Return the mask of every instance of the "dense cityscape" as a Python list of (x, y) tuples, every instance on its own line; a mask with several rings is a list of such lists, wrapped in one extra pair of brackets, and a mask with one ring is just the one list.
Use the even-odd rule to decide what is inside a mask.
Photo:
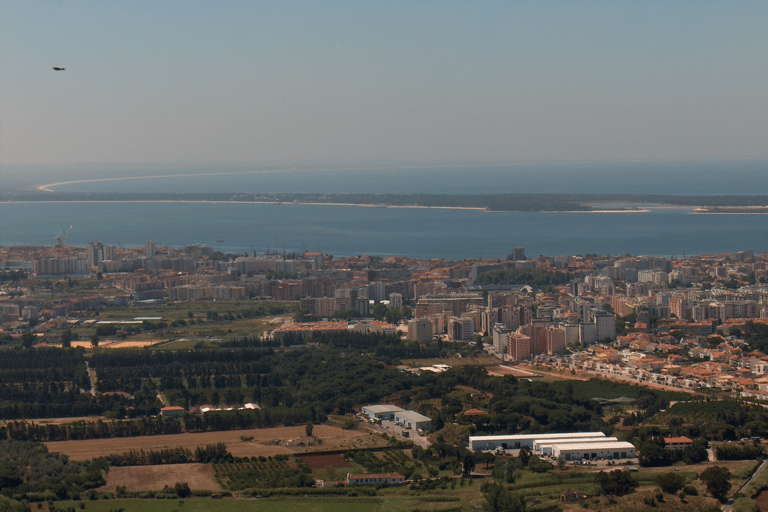
[[(5, 442), (73, 443), (77, 440), (249, 429), (248, 433), (306, 423), (306, 433), (276, 443), (314, 452), (323, 440), (312, 432), (351, 429), (368, 431), (369, 443), (406, 449), (416, 460), (425, 452), (425, 475), (405, 460), (381, 459), (347, 448), (335, 467), (358, 464), (346, 477), (316, 462), (315, 478), (283, 481), (280, 486), (331, 490), (353, 485), (404, 486), (443, 485), (455, 476), (513, 482), (527, 466), (534, 474), (564, 471), (573, 478), (585, 478), (582, 464), (591, 470), (589, 487), (552, 494), (556, 501), (586, 501), (595, 488), (616, 498), (644, 484), (626, 472), (674, 464), (707, 465), (711, 473), (672, 487), (682, 505), (706, 506), (690, 496), (700, 490), (682, 484), (702, 481), (701, 492), (726, 503), (739, 476), (715, 462), (762, 458), (767, 414), (749, 405), (768, 401), (767, 254), (750, 251), (676, 258), (596, 254), (529, 257), (519, 246), (504, 259), (460, 260), (370, 256), (333, 257), (320, 252), (223, 254), (199, 243), (175, 249), (149, 241), (142, 247), (124, 248), (93, 241), (86, 247), (66, 246), (67, 232), (60, 233), (54, 246), (10, 246), (1, 248), (2, 290), (3, 395), (0, 406)], [(238, 495), (265, 484), (256, 477), (224, 481), (215, 466), (220, 489)], [(529, 496), (482, 484), (487, 504), (504, 494), (523, 511)], [(376, 389), (352, 380), (326, 390), (323, 371), (379, 381)], [(370, 360), (341, 369), (326, 362), (351, 350)], [(112, 467), (140, 465), (127, 450), (109, 449)], [(428, 465), (428, 455), (457, 465), (445, 473)], [(751, 499), (763, 490), (758, 484), (745, 485), (739, 494)], [(42, 383), (33, 376), (51, 364), (60, 368)], [(40, 418), (59, 418), (67, 428), (41, 427)], [(292, 361), (291, 353), (304, 353), (311, 370)], [(182, 462), (204, 461), (210, 456), (186, 454)], [(662, 495), (643, 495), (646, 503), (664, 503)], [(240, 364), (232, 367), (227, 350), (239, 352)], [(218, 449), (223, 461), (233, 456), (224, 443)], [(189, 485), (182, 481), (173, 493), (182, 497)], [(166, 462), (165, 443), (154, 461)], [(667, 475), (652, 480), (665, 489)], [(692, 405), (709, 420), (697, 421)], [(457, 452), (446, 460), (445, 445)], [(10, 496), (33, 498), (31, 491)], [(329, 458), (328, 445), (318, 452)]]

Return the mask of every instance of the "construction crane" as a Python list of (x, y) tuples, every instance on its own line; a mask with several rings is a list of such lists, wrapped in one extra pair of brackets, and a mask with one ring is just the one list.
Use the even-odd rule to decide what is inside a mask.
[(273, 237), (273, 241), (267, 252), (267, 254), (270, 254), (272, 249), (274, 246), (276, 241), (276, 237)]
[(304, 250), (305, 255), (308, 251), (307, 250), (306, 244), (302, 241), (303, 246)]
[(250, 245), (253, 251), (253, 255), (255, 258), (257, 253), (253, 245), (251, 243)]
[(73, 226), (69, 226), (71, 227), (65, 232), (63, 229), (55, 238), (51, 240), (56, 240), (56, 247), (63, 247), (64, 243), (68, 236)]

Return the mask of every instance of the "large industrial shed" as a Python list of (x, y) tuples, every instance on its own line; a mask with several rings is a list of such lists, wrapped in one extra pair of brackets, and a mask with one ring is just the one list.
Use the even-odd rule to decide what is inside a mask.
[(469, 436), (469, 449), (473, 451), (503, 449), (518, 449), (525, 447), (532, 449), (534, 442), (538, 440), (561, 439), (569, 439), (576, 443), (579, 439), (590, 438), (601, 438), (606, 436), (601, 432), (576, 432), (574, 433), (527, 434), (521, 435), (474, 436)]
[(399, 411), (395, 413), (395, 421), (402, 423), (403, 427), (415, 430), (420, 430), (426, 431), (431, 429), (431, 418), (422, 415), (413, 411)]
[(375, 419), (384, 420), (395, 420), (395, 413), (406, 412), (402, 408), (392, 405), (370, 405), (362, 407), (362, 413), (368, 416), (371, 420)]
[(582, 443), (576, 442), (572, 444), (562, 444), (554, 445), (552, 456), (556, 458), (562, 456), (565, 461), (604, 459), (624, 459), (636, 457), (636, 451), (635, 446), (628, 442), (621, 441), (610, 443)]
[[(554, 445), (574, 444), (574, 438), (569, 439), (538, 440), (534, 441), (533, 452), (545, 456), (552, 455)], [(582, 438), (578, 439), (578, 443), (604, 443), (617, 442), (619, 438), (613, 437), (596, 437), (592, 438)]]

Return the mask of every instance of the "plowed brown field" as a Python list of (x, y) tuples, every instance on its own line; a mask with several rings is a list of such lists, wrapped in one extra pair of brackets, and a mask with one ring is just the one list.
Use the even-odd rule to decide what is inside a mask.
[[(297, 446), (274, 445), (273, 441), (279, 440), (283, 442), (306, 435), (304, 426), (215, 432), (103, 439), (52, 442), (46, 443), (49, 451), (64, 453), (74, 460), (86, 460), (96, 457), (114, 454), (120, 454), (132, 450), (159, 450), (168, 448), (183, 447), (193, 451), (197, 447), (224, 442), (232, 456), (246, 457), (296, 453), (312, 449), (329, 450), (356, 447), (386, 446), (386, 441), (366, 430), (345, 430), (325, 425), (315, 425), (313, 435), (321, 440), (322, 444), (312, 448)], [(240, 437), (253, 437), (253, 441), (242, 441)]]
[(314, 455), (308, 454), (299, 456), (298, 458), (313, 470), (325, 468), (336, 468), (347, 467), (352, 465), (344, 459), (342, 455), (338, 454)]
[(178, 464), (128, 467), (114, 467), (109, 470), (106, 484), (100, 490), (113, 491), (119, 486), (124, 486), (131, 491), (162, 490), (166, 485), (172, 487), (178, 482), (186, 482), (192, 490), (201, 489), (216, 491), (221, 490), (220, 485), (215, 481), (213, 469), (207, 464), (192, 463), (194, 464)]

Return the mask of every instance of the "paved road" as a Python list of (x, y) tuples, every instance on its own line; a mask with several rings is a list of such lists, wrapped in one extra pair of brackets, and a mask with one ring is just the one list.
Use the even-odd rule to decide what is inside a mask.
[[(759, 466), (752, 476), (742, 487), (738, 489), (737, 493), (743, 493), (749, 485), (753, 483), (757, 479), (768, 466), (768, 459)], [(734, 501), (735, 500), (731, 499), (722, 507), (722, 512), (732, 512)]]

